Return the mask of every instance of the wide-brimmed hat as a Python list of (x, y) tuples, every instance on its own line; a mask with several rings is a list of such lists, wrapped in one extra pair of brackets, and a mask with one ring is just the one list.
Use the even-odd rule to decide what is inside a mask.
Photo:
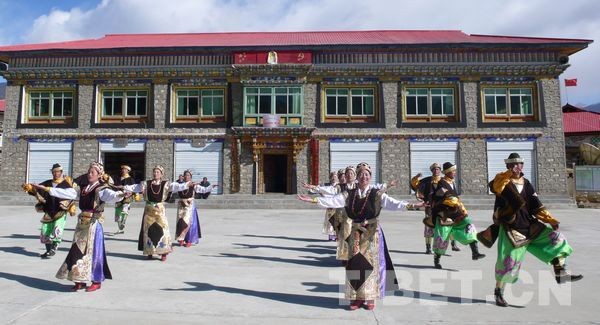
[(515, 163), (524, 163), (524, 159), (520, 157), (520, 156), (518, 153), (514, 152), (512, 154), (511, 152), (509, 156), (506, 160), (505, 158), (504, 161), (506, 164)]
[(443, 173), (446, 174), (448, 173), (456, 170), (456, 165), (450, 162), (445, 162), (443, 165)]
[(51, 169), (52, 172), (57, 171), (63, 171), (63, 169), (61, 165), (57, 163), (53, 164), (53, 165)]

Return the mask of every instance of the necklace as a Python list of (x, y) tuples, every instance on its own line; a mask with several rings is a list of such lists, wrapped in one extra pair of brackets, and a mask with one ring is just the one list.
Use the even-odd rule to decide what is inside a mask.
[(356, 198), (357, 198), (359, 194), (359, 190), (358, 187), (355, 191), (355, 194), (351, 203), (352, 209), (353, 214), (361, 218), (359, 219), (362, 220), (364, 219), (363, 214), (364, 210), (366, 206), (367, 201), (370, 194), (371, 189), (367, 190), (367, 191), (365, 194), (365, 198), (361, 208), (358, 214), (356, 213), (355, 204)]
[(150, 186), (151, 191), (154, 195), (158, 195), (161, 191), (161, 185), (159, 182), (158, 186), (158, 190), (156, 192), (154, 189), (154, 185), (151, 181)]
[(83, 196), (85, 196), (89, 193), (95, 188), (98, 183), (98, 182), (93, 183), (95, 184), (90, 184), (84, 188), (81, 192), (82, 197)]

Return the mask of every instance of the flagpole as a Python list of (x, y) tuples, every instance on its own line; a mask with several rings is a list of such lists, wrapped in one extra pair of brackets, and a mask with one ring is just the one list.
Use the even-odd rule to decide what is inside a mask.
[(568, 87), (566, 86), (566, 82), (565, 84), (565, 90), (566, 104), (569, 104), (568, 91)]

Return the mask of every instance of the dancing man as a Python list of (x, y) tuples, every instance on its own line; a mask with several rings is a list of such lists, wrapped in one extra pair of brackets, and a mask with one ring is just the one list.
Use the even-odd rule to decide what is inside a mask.
[(23, 185), (23, 189), (29, 194), (35, 196), (38, 201), (35, 207), (38, 212), (45, 213), (40, 221), (42, 224), (40, 236), (41, 243), (45, 244), (46, 251), (39, 256), (43, 259), (48, 259), (56, 254), (57, 246), (61, 243), (68, 212), (75, 215), (75, 205), (72, 200), (66, 200), (50, 195), (46, 189), (51, 188), (58, 188), (65, 189), (72, 188), (72, 181), (69, 177), (63, 178), (63, 169), (60, 164), (56, 163), (51, 167), (52, 179), (40, 183), (40, 187), (35, 187), (31, 184), (27, 184)]
[(477, 242), (476, 229), (470, 218), (466, 209), (461, 201), (455, 184), (456, 166), (448, 161), (443, 164), (443, 172), (445, 176), (439, 181), (437, 190), (434, 195), (435, 204), (432, 210), (432, 215), (435, 220), (434, 237), (434, 267), (438, 269), (442, 268), (440, 262), (441, 256), (445, 254), (451, 235), (459, 242), (464, 245), (469, 245), (472, 252), (472, 259), (477, 260), (486, 256), (483, 254), (479, 253)]
[(573, 251), (563, 234), (559, 230), (559, 223), (542, 204), (532, 184), (523, 176), (524, 161), (518, 153), (511, 153), (508, 158), (504, 160), (507, 170), (496, 175), (489, 185), (490, 190), (496, 195), (493, 218), (495, 223), (477, 236), (486, 246), (491, 247), (497, 238), (498, 242), (498, 255), (495, 267), (496, 286), (494, 292), (496, 305), (503, 307), (509, 306), (503, 295), (505, 283), (516, 283), (526, 252), (529, 252), (543, 262), (552, 265), (557, 283), (580, 280), (584, 276), (570, 274), (566, 268), (566, 259)]

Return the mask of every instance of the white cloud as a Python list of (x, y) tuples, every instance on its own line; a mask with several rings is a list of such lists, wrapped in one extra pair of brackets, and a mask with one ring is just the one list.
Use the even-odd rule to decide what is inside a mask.
[[(528, 36), (595, 39), (600, 41), (600, 2), (593, 0), (572, 0), (565, 4), (540, 0), (528, 0), (483, 1), (477, 0), (449, 1), (425, 0), (418, 1), (354, 0), (299, 1), (245, 0), (180, 0), (176, 1), (148, 0), (104, 0), (90, 11), (73, 8), (67, 11), (55, 9), (37, 18), (23, 37), (25, 42), (49, 42), (101, 37), (111, 33), (177, 33), (231, 31), (349, 30), (360, 29), (458, 29), (471, 34), (515, 35)], [(569, 102), (574, 103), (583, 102), (589, 104), (600, 101), (600, 93), (594, 90), (594, 85), (600, 84), (600, 45), (592, 44), (589, 48), (571, 57), (571, 66), (564, 75), (578, 78), (580, 86), (569, 88)]]

